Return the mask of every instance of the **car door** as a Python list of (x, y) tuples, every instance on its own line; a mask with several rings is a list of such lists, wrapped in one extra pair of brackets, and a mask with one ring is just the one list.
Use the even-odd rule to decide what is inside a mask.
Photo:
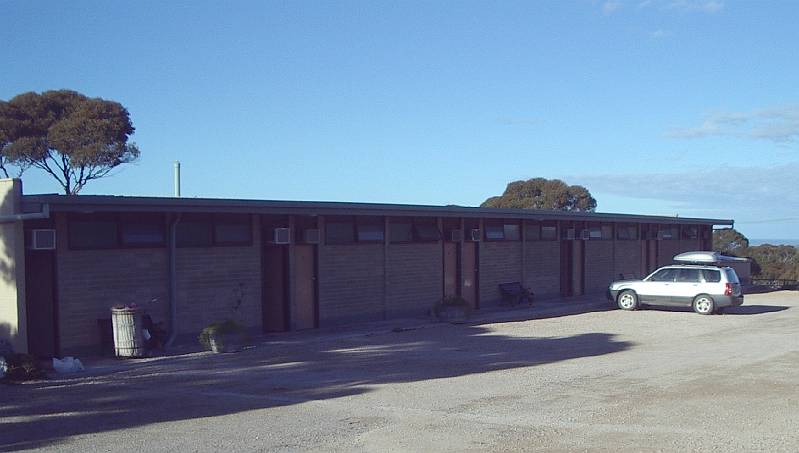
[(695, 296), (701, 292), (701, 285), (702, 281), (699, 269), (689, 268), (680, 269), (675, 281), (671, 287), (671, 296), (670, 305), (691, 306)]
[(672, 287), (680, 269), (672, 268), (664, 268), (655, 272), (644, 280), (637, 291), (639, 298), (642, 303), (657, 305), (667, 305), (671, 304)]

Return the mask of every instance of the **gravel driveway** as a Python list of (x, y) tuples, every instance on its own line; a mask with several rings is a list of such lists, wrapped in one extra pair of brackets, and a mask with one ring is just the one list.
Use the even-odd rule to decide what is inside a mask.
[(526, 319), (522, 310), (516, 320), (472, 325), (443, 325), (361, 335), (296, 334), (276, 337), (252, 349), (233, 355), (190, 354), (138, 362), (113, 372), (31, 384), (0, 387), (0, 451), (34, 448), (49, 451), (355, 451), (698, 451), (798, 451), (799, 442), (799, 292), (748, 295), (745, 304), (720, 316), (700, 316), (687, 311), (603, 311), (542, 319)]

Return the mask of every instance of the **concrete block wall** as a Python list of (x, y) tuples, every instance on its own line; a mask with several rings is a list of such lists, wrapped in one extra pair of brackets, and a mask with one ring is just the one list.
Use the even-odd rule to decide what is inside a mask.
[(559, 295), (560, 291), (560, 241), (530, 241), (525, 243), (525, 274), (524, 282), (525, 286), (529, 288), (538, 296), (550, 297)]
[(320, 246), (318, 269), (319, 292), (318, 296), (319, 310), (319, 325), (323, 327), (350, 322), (383, 319), (384, 311), (383, 295), (384, 287), (384, 244), (329, 245)]
[(615, 258), (613, 272), (617, 279), (619, 274), (623, 274), (625, 278), (633, 276), (640, 278), (644, 277), (641, 272), (642, 262), (642, 241), (636, 240), (617, 240), (615, 243)]
[(658, 243), (658, 266), (662, 266), (672, 264), (674, 264), (673, 257), (683, 251), (680, 240), (660, 240)]
[(422, 315), (428, 312), (436, 302), (443, 297), (443, 251), (441, 242), (429, 243), (389, 244), (388, 249), (386, 276), (386, 318)]
[(71, 351), (92, 351), (99, 352), (100, 336), (97, 320), (111, 318), (110, 310), (114, 305), (135, 303), (150, 313), (154, 320), (168, 322), (168, 258), (166, 248), (103, 250), (69, 250), (67, 242), (67, 228), (65, 215), (56, 215), (57, 244), (57, 292), (59, 340), (62, 354), (67, 354)]
[[(204, 327), (211, 323), (228, 319), (233, 319), (251, 328), (260, 326), (262, 322), (261, 305), (261, 257), (259, 248), (254, 245), (248, 246), (182, 248), (177, 249), (176, 258), (176, 275), (178, 334), (199, 334)], [(240, 300), (240, 306), (235, 309)]]
[(480, 303), (481, 307), (496, 305), (501, 302), (501, 294), (498, 288), (499, 283), (522, 281), (522, 241), (486, 241), (479, 244), (479, 281)]
[(600, 292), (604, 292), (612, 281), (616, 279), (616, 275), (614, 271), (614, 241), (610, 240), (590, 240), (585, 242), (585, 261), (584, 292), (587, 294)]

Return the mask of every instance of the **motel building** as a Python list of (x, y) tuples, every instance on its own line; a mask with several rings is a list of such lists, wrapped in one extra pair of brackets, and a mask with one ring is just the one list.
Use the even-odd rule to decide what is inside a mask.
[(102, 320), (110, 318), (110, 307), (135, 303), (188, 341), (210, 323), (235, 317), (255, 332), (281, 332), (425, 315), (443, 296), (460, 295), (479, 311), (500, 304), (499, 283), (520, 282), (539, 298), (558, 298), (567, 305), (570, 297), (595, 294), (602, 298), (609, 283), (620, 276), (641, 278), (682, 251), (711, 249), (713, 226), (733, 226), (733, 220), (534, 210), (390, 204), (78, 195), (24, 195), (18, 178), (0, 181), (0, 338), (10, 340), (15, 350), (45, 357), (72, 354), (98, 354), (103, 340)]

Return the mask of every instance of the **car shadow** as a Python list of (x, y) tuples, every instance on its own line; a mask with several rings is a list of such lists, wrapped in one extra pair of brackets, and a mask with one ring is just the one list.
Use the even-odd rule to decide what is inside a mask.
[(729, 307), (724, 310), (724, 315), (752, 315), (784, 311), (791, 307), (785, 306), (755, 305), (743, 305), (736, 307)]
[(546, 337), (503, 335), (486, 327), (473, 325), (443, 325), (432, 328), (314, 341), (299, 336), (288, 342), (277, 339), (235, 354), (192, 354), (132, 365), (106, 375), (62, 378), (21, 385), (0, 385), (0, 452), (63, 444), (72, 436), (93, 434), (181, 420), (195, 420), (202, 425), (208, 422), (199, 419), (364, 394), (381, 385), (450, 378), (495, 371), (531, 367), (573, 359), (616, 353), (630, 348), (632, 343), (615, 340), (613, 334), (596, 332), (563, 337)]

